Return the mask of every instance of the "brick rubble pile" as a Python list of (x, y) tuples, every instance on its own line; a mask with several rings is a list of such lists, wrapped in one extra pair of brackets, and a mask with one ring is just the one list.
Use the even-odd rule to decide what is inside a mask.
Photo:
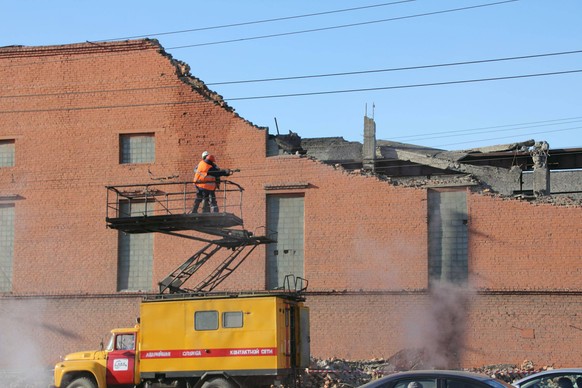
[[(310, 366), (300, 380), (299, 386), (303, 388), (348, 388), (357, 387), (371, 381), (398, 371), (411, 370), (432, 369), (419, 358), (409, 358), (403, 363), (403, 358), (377, 359), (355, 361), (333, 358), (331, 359), (312, 359)], [(551, 366), (536, 367), (532, 361), (526, 360), (521, 365), (503, 364), (490, 365), (477, 368), (464, 369), (469, 371), (483, 374), (511, 383), (528, 375), (552, 368)]]

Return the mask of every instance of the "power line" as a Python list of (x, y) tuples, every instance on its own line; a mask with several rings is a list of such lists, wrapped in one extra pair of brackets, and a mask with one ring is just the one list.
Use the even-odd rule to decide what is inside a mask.
[[(530, 59), (544, 57), (577, 54), (582, 53), (582, 50), (571, 50), (569, 51), (525, 55), (519, 56), (467, 61), (437, 64), (422, 65), (383, 69), (324, 74), (284, 77), (237, 81), (231, 81), (211, 83), (204, 83), (208, 86), (242, 83), (263, 82), (286, 80), (305, 79), (323, 77), (328, 77), (352, 75), (381, 72), (413, 70), (438, 67), (457, 66), (504, 61)], [(14, 98), (68, 94), (100, 93), (107, 92), (121, 92), (126, 91), (171, 88), (179, 86), (157, 86), (155, 87), (147, 87), (107, 90), (94, 90), (78, 92), (67, 92), (61, 93), (39, 94), (15, 95), (0, 96), (0, 98)]]
[[(269, 172), (262, 168), (249, 166), (243, 169), (245, 170), (237, 174), (237, 178), (255, 178), (276, 177), (280, 177), (280, 174), (276, 172)], [(37, 179), (31, 179), (29, 183), (48, 182), (58, 182), (62, 181), (71, 182), (88, 182), (91, 184), (100, 185), (100, 181), (89, 180), (93, 178), (75, 178), (67, 177), (65, 178), (58, 178), (45, 180)], [(386, 159), (386, 161), (399, 162), (406, 162), (408, 163), (391, 166), (385, 166), (379, 167), (379, 170), (384, 170), (397, 169), (405, 167), (413, 167), (423, 164), (397, 159)], [(487, 158), (480, 157), (478, 161), (491, 161), (510, 160), (515, 159), (516, 155), (515, 149), (510, 151), (505, 151), (509, 154), (505, 156), (485, 157)], [(581, 155), (582, 151), (567, 151), (559, 154), (562, 156)], [(247, 153), (237, 153), (237, 157), (247, 157)], [(444, 150), (437, 150), (446, 153), (450, 151)], [(468, 160), (461, 163), (471, 164)], [(520, 157), (526, 157), (526, 155), (517, 155)], [(324, 163), (331, 167), (332, 166), (324, 161)], [(551, 153), (552, 149), (550, 149), (550, 157)], [(36, 190), (33, 186), (32, 190)], [(43, 175), (41, 173), (36, 175)]]
[[(223, 101), (229, 101), (252, 100), (274, 98), (282, 98), (306, 96), (335, 94), (384, 90), (390, 90), (410, 88), (451, 85), (459, 84), (494, 81), (558, 75), (581, 73), (582, 69), (575, 70), (521, 75), (515, 75), (511, 76), (476, 79), (430, 83), (392, 86), (369, 88), (354, 89), (301, 93), (243, 97), (227, 98), (223, 98)], [(69, 111), (95, 109), (107, 109), (127, 107), (147, 107), (171, 105), (181, 105), (208, 102), (211, 100), (204, 100), (178, 101), (158, 103), (149, 103), (99, 106), (87, 107), (76, 107), (60, 108), (0, 111), (0, 114), (19, 113), (29, 113), (70, 110)]]
[(391, 86), (370, 88), (352, 89), (330, 91), (312, 92), (274, 95), (227, 98), (225, 98), (225, 101), (235, 101), (257, 99), (280, 98), (319, 95), (334, 94), (360, 92), (368, 91), (389, 90), (411, 88), (460, 84), (493, 81), (526, 78), (546, 76), (570, 74), (582, 72), (582, 69), (573, 70), (556, 72), (541, 73), (488, 78), (453, 81), (430, 83)]
[[(554, 120), (550, 120), (517, 124), (512, 124), (497, 126), (485, 127), (469, 129), (437, 132), (413, 135), (394, 137), (390, 138), (393, 140), (398, 139), (409, 139), (415, 141), (447, 137), (458, 136), (469, 136), (475, 134), (506, 131), (509, 130), (516, 130), (555, 125), (560, 125), (574, 123), (582, 121), (582, 117), (573, 117), (575, 118), (570, 118)], [(536, 125), (530, 125), (532, 124), (538, 124)]]
[[(452, 143), (442, 144), (434, 146), (435, 147), (439, 147), (453, 145), (472, 143), (501, 139), (512, 138), (516, 136), (517, 135), (514, 135), (510, 136), (506, 136), (491, 138), (483, 139), (468, 141)], [(566, 128), (548, 131), (534, 132), (527, 133), (529, 134), (527, 135), (542, 134), (560, 132), (568, 131), (578, 129), (582, 129), (582, 126), (567, 128)]]
[[(256, 37), (244, 38), (233, 40), (198, 44), (165, 48), (163, 50), (178, 49), (183, 48), (235, 42), (240, 41), (266, 38), (312, 32), (370, 24), (419, 17), (452, 12), (497, 5), (512, 2), (520, 0), (506, 0), (498, 2), (460, 8), (432, 12), (380, 20), (336, 26), (327, 27), (319, 29), (315, 29), (278, 34), (274, 34)], [(42, 56), (56, 56), (71, 50), (71, 47), (52, 47), (49, 49), (42, 49), (47, 52)], [(9, 59), (22, 57), (24, 53), (28, 52), (33, 53), (38, 56), (39, 52), (44, 52), (37, 49), (32, 50), (21, 50), (11, 55), (1, 55), (0, 59)], [(130, 50), (107, 46), (106, 49), (117, 54), (126, 54)], [(399, 2), (380, 4), (376, 6), (391, 5), (414, 0), (404, 0)], [(5, 67), (21, 66), (38, 64), (40, 62), (33, 62), (33, 63), (4, 66)], [(92, 58), (68, 58), (67, 61), (91, 59)], [(102, 40), (96, 42), (107, 42), (110, 40)], [(94, 42), (87, 43), (94, 43), (97, 47), (101, 47)], [(328, 11), (332, 13), (337, 11)], [(153, 49), (151, 48), (142, 48), (145, 49)], [(353, 9), (345, 9), (347, 11)], [(337, 12), (342, 12), (342, 9)], [(128, 39), (126, 38), (118, 38), (121, 39)], [(60, 62), (60, 60), (54, 62)]]
[(456, 62), (436, 64), (423, 65), (393, 68), (346, 72), (320, 74), (283, 77), (258, 79), (246, 80), (206, 83), (208, 86), (251, 83), (278, 81), (316, 78), (342, 76), (386, 72), (401, 71), (443, 67), (486, 63), (506, 61), (528, 59), (553, 56), (576, 54), (582, 53), (582, 50), (572, 50), (574, 51), (569, 51), (528, 55), (478, 60)]
[[(528, 126), (517, 128), (503, 129), (484, 131), (470, 133), (452, 134), (447, 135), (433, 136), (421, 137), (414, 140), (415, 141), (424, 141), (428, 140), (455, 137), (460, 137), (473, 136), (486, 133), (503, 132), (509, 131), (509, 130), (513, 131), (524, 130), (522, 129), (530, 130), (531, 128), (535, 128), (544, 127), (552, 125), (562, 125), (566, 124), (577, 123), (581, 121), (579, 119), (574, 121), (566, 122), (562, 123), (548, 124), (543, 124), (532, 126)], [(550, 130), (545, 132), (551, 132)], [(513, 136), (518, 136), (517, 134)]]
[[(321, 77), (327, 77), (351, 75), (380, 72), (408, 70), (413, 70), (437, 67), (457, 66), (481, 63), (529, 59), (543, 57), (564, 55), (577, 54), (582, 53), (582, 50), (570, 50), (570, 51), (536, 54), (508, 57), (490, 59), (476, 60), (448, 63), (423, 65), (384, 69), (322, 74), (316, 75), (310, 75), (289, 77), (273, 78), (269, 78), (258, 80), (237, 81), (209, 83), (205, 83), (205, 85), (220, 85), (238, 83), (263, 82), (284, 80), (305, 79)], [(75, 92), (62, 92), (41, 94), (11, 95), (0, 96), (0, 98), (17, 98), (41, 96), (49, 96), (77, 94), (115, 92), (134, 91), (170, 88), (178, 88), (177, 84), (172, 86), (160, 86), (131, 88), (104, 90), (94, 90)]]
[(231, 43), (277, 37), (324, 31), (345, 28), (367, 25), (392, 21), (408, 19), (460, 11), (498, 5), (518, 1), (520, 0), (506, 0), (498, 2), (483, 4), (472, 6), (451, 9), (418, 14), (371, 21), (356, 23), (326, 27), (312, 29), (265, 35), (227, 40), (179, 46), (169, 47), (168, 50), (173, 49), (179, 49)]
[(70, 95), (94, 94), (99, 93), (110, 93), (127, 92), (148, 91), (162, 89), (172, 89), (179, 88), (179, 85), (166, 85), (162, 86), (141, 87), (133, 88), (114, 89), (94, 90), (89, 90), (69, 92), (40, 93), (30, 94), (8, 95), (0, 95), (0, 99), (7, 98), (19, 98), (42, 97), (51, 97), (65, 95), (65, 96)]
[(291, 16), (267, 19), (229, 24), (205, 27), (167, 32), (138, 35), (126, 37), (101, 40), (99, 41), (102, 42), (131, 39), (147, 37), (168, 35), (211, 30), (220, 29), (250, 25), (302, 18), (338, 13), (355, 11), (358, 10), (374, 8), (393, 5), (414, 1), (416, 0), (402, 0), (393, 2), (377, 4), (365, 6), (349, 8), (322, 12)]
[[(270, 173), (259, 167), (247, 167), (236, 177), (246, 177), (244, 178), (253, 177), (275, 177), (280, 175), (277, 173)], [(507, 156), (500, 156), (480, 157), (478, 161), (492, 161), (511, 160), (515, 159), (517, 151), (515, 150), (507, 150)], [(379, 159), (391, 162), (409, 162), (405, 164), (400, 164), (393, 166), (384, 166), (378, 168), (382, 170), (395, 169), (405, 167), (414, 167), (423, 163), (416, 163), (399, 159)], [(562, 156), (581, 155), (582, 151), (566, 151), (559, 154)], [(248, 157), (249, 154), (245, 153), (238, 153), (236, 157)], [(435, 149), (435, 151), (441, 151), (446, 154), (451, 151), (443, 150), (439, 150)], [(469, 162), (465, 161), (461, 163), (471, 164)], [(526, 155), (518, 155), (521, 157), (526, 157)], [(323, 162), (329, 165), (329, 162)], [(550, 156), (552, 151), (550, 148)]]

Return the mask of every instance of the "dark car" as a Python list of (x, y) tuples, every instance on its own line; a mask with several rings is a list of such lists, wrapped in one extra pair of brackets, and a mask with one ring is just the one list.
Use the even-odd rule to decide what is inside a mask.
[(582, 368), (566, 368), (564, 369), (556, 369), (539, 372), (528, 376), (512, 383), (515, 387), (522, 388), (582, 388)]
[(424, 371), (412, 371), (396, 373), (368, 383), (359, 388), (512, 388), (511, 385), (503, 381), (480, 374), (470, 372), (450, 370), (428, 370)]

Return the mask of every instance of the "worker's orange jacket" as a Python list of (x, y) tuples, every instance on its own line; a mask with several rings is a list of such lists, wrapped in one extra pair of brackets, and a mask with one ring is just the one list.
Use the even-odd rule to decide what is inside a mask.
[(202, 160), (198, 164), (194, 178), (194, 184), (198, 187), (204, 189), (213, 191), (216, 190), (216, 178), (213, 176), (208, 174), (209, 170), (213, 167), (212, 164), (208, 163), (204, 160)]

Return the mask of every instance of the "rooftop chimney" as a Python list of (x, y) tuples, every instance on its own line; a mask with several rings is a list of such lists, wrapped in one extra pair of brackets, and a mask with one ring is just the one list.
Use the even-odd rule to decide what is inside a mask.
[(370, 118), (364, 115), (364, 139), (362, 151), (362, 157), (363, 169), (374, 171), (375, 169), (376, 145), (376, 126), (373, 118)]

